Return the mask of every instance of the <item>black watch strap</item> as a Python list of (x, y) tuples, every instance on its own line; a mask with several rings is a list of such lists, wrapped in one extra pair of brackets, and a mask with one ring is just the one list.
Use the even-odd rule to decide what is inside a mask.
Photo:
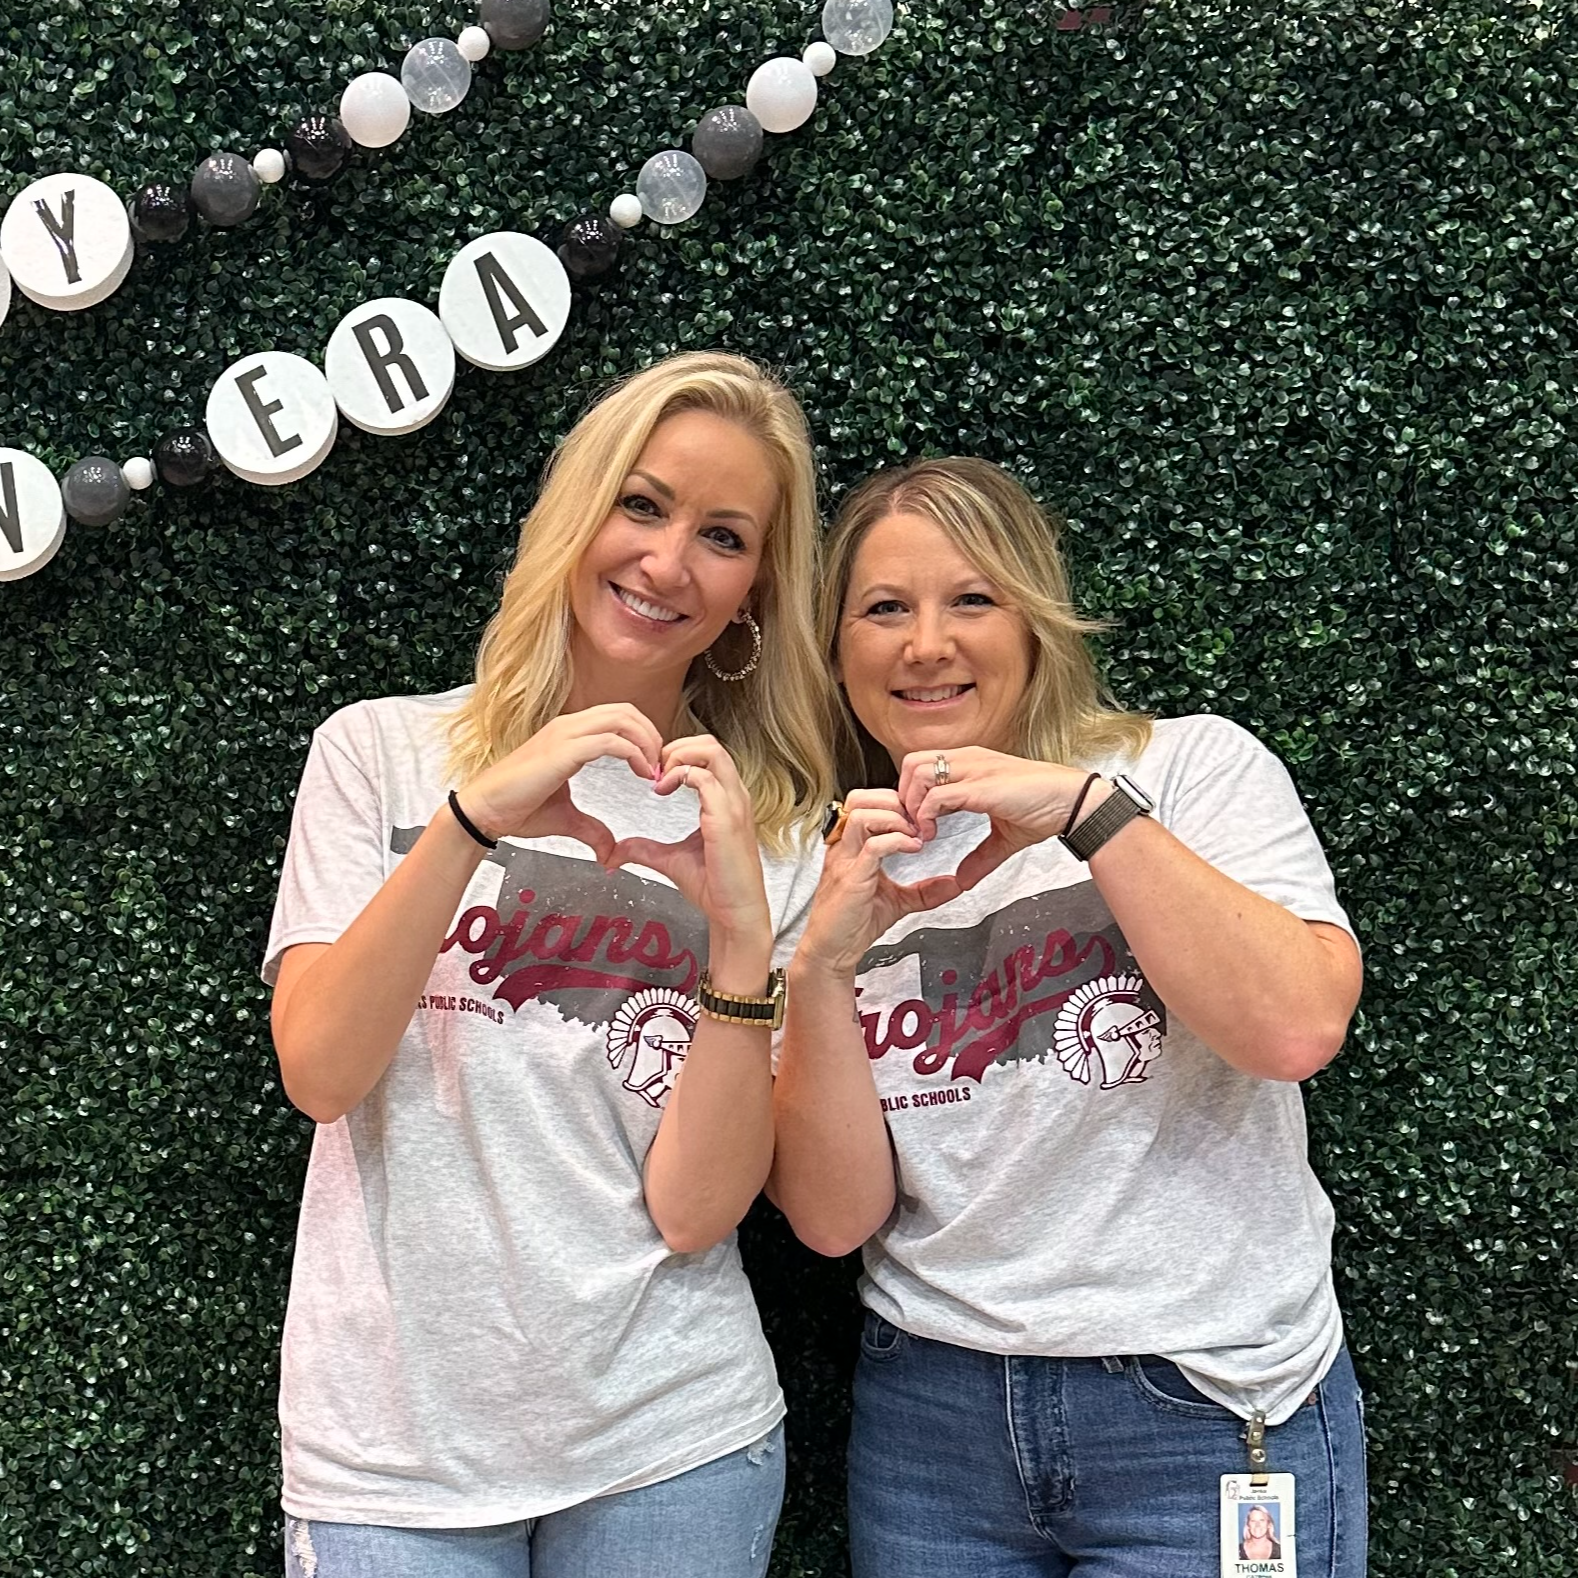
[(1099, 849), (1134, 818), (1149, 814), (1151, 807), (1150, 801), (1135, 798), (1123, 778), (1113, 779), (1113, 792), (1060, 841), (1079, 861), (1088, 862)]

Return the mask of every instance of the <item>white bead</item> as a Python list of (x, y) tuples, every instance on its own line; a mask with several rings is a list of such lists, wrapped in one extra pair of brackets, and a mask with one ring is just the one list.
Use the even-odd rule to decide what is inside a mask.
[(766, 62), (754, 72), (747, 87), (746, 104), (767, 132), (782, 133), (792, 131), (804, 123), (814, 111), (817, 97), (817, 79), (803, 61), (790, 57), (777, 57)]
[(388, 73), (368, 72), (353, 78), (343, 92), (339, 109), (339, 117), (354, 141), (364, 147), (383, 147), (393, 143), (404, 133), (410, 121), (411, 103), (400, 81)]
[(437, 37), (424, 40), (411, 47), (402, 64), (401, 82), (414, 107), (428, 114), (440, 114), (450, 112), (463, 101), (470, 89), (472, 77), (470, 64), (453, 41)]
[(282, 180), (286, 172), (285, 156), (280, 150), (273, 148), (264, 148), (259, 151), (252, 162), (252, 167), (259, 180), (266, 184), (275, 184)]
[(802, 57), (803, 62), (816, 77), (823, 77), (830, 73), (836, 64), (837, 53), (831, 45), (824, 41), (817, 41), (807, 46)]
[(622, 229), (629, 229), (639, 224), (644, 216), (641, 199), (633, 193), (625, 193), (616, 197), (609, 206), (609, 218)]
[(491, 49), (491, 39), (484, 28), (473, 25), (464, 29), (458, 37), (457, 45), (462, 55), (468, 62), (475, 63), (485, 58)]
[(135, 457), (125, 461), (121, 466), (122, 473), (129, 487), (138, 492), (150, 487), (154, 479), (154, 471), (151, 461), (144, 457)]

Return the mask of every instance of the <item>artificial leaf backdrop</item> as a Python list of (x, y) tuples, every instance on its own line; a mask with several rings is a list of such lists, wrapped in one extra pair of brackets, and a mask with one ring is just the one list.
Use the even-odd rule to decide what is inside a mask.
[[(1002, 460), (1068, 515), (1082, 601), (1113, 621), (1104, 652), (1120, 695), (1163, 711), (1219, 710), (1256, 730), (1290, 762), (1366, 946), (1370, 985), (1349, 1049), (1309, 1090), (1314, 1158), (1338, 1206), (1337, 1275), (1370, 1405), (1375, 1572), (1383, 1578), (1575, 1578), (1578, 1507), (1556, 1464), (1578, 1441), (1573, 838), (1578, 645), (1573, 628), (1577, 59), (1565, 9), (1535, 0), (1162, 5), (1079, 28), (1035, 0), (914, 0), (877, 55), (838, 63), (814, 118), (679, 229), (636, 231), (614, 280), (579, 291), (565, 340), (541, 365), (509, 376), (464, 370), (445, 416), (414, 437), (375, 440), (348, 428), (319, 472), (277, 492), (226, 479), (188, 495), (155, 488), (110, 529), (72, 527), (56, 561), (0, 598), (0, 1574), (203, 1578), (279, 1571), (274, 1360), (309, 1127), (279, 1093), (256, 966), (308, 732), (342, 702), (461, 681), (548, 449), (605, 380), (676, 348), (728, 346), (778, 365), (804, 397), (819, 439), (828, 501), (877, 462), (929, 449)], [(317, 360), (340, 315), (379, 294), (434, 301), (446, 261), (470, 237), (508, 226), (545, 238), (610, 198), (770, 57), (817, 37), (814, 0), (560, 0), (543, 42), (484, 62), (468, 100), (320, 189), (271, 187), (252, 222), (144, 255), (108, 303), (67, 317), (16, 299), (0, 332), (0, 442), (34, 451), (59, 474), (81, 454), (146, 455), (164, 430), (200, 421), (208, 386), (235, 357), (272, 346)], [(251, 157), (364, 69), (396, 69), (407, 45), (475, 19), (414, 4), (10, 0), (0, 21), (0, 199), (53, 170), (85, 170), (125, 194), (227, 147)], [(855, 1332), (851, 1266), (816, 1262), (765, 1208), (745, 1229), (747, 1255), (791, 1399), (791, 1484), (774, 1572), (842, 1575), (841, 1448)], [(1028, 1201), (1054, 1231), (1079, 1200)]]

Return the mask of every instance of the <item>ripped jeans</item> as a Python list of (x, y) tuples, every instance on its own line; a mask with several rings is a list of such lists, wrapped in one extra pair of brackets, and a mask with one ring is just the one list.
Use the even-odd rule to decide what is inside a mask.
[(758, 1443), (648, 1487), (599, 1497), (542, 1517), (489, 1527), (445, 1529), (406, 1528), (285, 1519), (285, 1570), (287, 1578), (584, 1578), (593, 1574), (615, 1578), (764, 1578), (785, 1486), (784, 1439), (782, 1423)]

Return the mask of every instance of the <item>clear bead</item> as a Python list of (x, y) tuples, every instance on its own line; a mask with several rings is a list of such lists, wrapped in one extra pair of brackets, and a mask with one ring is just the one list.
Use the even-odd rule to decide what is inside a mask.
[(884, 42), (892, 28), (894, 12), (891, 0), (826, 0), (822, 15), (822, 30), (825, 38), (838, 51), (846, 55), (861, 56), (871, 53)]
[(692, 217), (701, 207), (706, 195), (707, 177), (700, 163), (689, 154), (679, 150), (667, 150), (651, 157), (641, 169), (635, 188), (643, 211), (654, 222), (667, 225), (677, 224)]
[(471, 85), (472, 67), (453, 40), (435, 37), (423, 40), (408, 51), (401, 69), (401, 82), (407, 96), (416, 108), (428, 114), (442, 114), (454, 109), (465, 99)]

